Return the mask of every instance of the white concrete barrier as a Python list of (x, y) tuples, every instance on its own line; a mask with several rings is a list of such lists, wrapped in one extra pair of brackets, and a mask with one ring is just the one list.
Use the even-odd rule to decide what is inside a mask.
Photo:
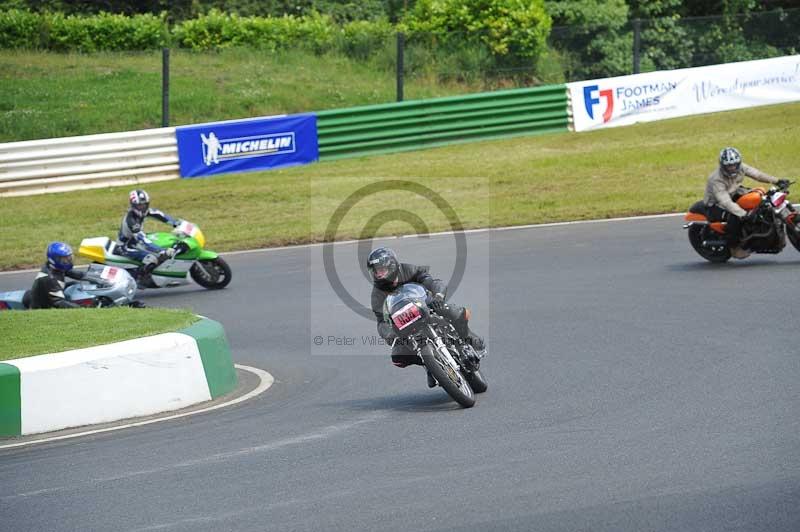
[(236, 374), (222, 326), (215, 321), (204, 319), (180, 331), (88, 348), (11, 360), (0, 363), (0, 436), (26, 435), (149, 415), (179, 409), (216, 398), (233, 390), (236, 385)]

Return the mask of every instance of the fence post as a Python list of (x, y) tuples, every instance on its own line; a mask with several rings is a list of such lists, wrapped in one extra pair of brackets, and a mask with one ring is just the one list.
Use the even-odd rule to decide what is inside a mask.
[(397, 101), (400, 102), (404, 100), (404, 51), (405, 35), (401, 32), (397, 32), (397, 46), (396, 69), (396, 81)]
[(633, 48), (633, 73), (636, 74), (640, 73), (640, 50), (641, 28), (641, 19), (634, 19), (633, 22), (634, 37)]
[(169, 72), (170, 68), (169, 66), (170, 48), (162, 48), (162, 127), (169, 127)]

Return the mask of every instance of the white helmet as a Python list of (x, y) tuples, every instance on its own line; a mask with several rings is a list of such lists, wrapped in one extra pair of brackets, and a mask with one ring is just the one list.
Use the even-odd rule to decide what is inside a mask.
[(719, 158), (720, 169), (721, 173), (727, 177), (732, 177), (739, 173), (741, 167), (742, 161), (740, 153), (736, 148), (730, 147), (726, 147), (721, 150)]
[(139, 189), (130, 191), (129, 196), (129, 202), (131, 208), (138, 218), (142, 218), (148, 213), (150, 198), (146, 191)]

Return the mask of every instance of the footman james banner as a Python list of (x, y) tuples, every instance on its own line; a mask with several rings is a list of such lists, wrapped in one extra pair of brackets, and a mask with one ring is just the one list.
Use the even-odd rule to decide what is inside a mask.
[(176, 133), (181, 177), (194, 177), (237, 172), (262, 170), (317, 161), (319, 154), (316, 121), (314, 113), (276, 117), (267, 117), (202, 124), (176, 128)]
[(648, 73), (572, 83), (568, 83), (575, 131), (581, 131), (707, 113), (795, 101), (800, 101), (800, 55), (769, 59)]

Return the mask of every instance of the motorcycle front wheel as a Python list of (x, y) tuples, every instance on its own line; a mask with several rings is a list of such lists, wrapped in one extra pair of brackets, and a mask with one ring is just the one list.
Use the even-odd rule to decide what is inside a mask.
[(219, 289), (223, 288), (229, 284), (231, 280), (231, 270), (228, 264), (220, 256), (214, 259), (195, 262), (190, 269), (190, 274), (193, 280), (205, 288), (210, 289)]
[(800, 250), (800, 236), (796, 235), (794, 231), (793, 231), (791, 227), (786, 227), (786, 234), (789, 240), (798, 252)]
[(421, 356), (426, 367), (434, 377), (441, 387), (461, 406), (467, 408), (474, 406), (475, 402), (475, 394), (469, 383), (463, 374), (452, 367), (438, 351), (434, 349), (432, 345), (428, 344), (423, 347)]
[(483, 393), (488, 389), (488, 385), (483, 375), (480, 370), (476, 370), (466, 375), (467, 381), (472, 389), (476, 394)]
[[(723, 263), (729, 260), (731, 257), (730, 249), (726, 246), (721, 249), (714, 249), (703, 246), (704, 234), (704, 226), (700, 225), (693, 225), (688, 228), (688, 235), (690, 243), (695, 251), (703, 258), (713, 263)], [(720, 235), (715, 238), (723, 238)]]

